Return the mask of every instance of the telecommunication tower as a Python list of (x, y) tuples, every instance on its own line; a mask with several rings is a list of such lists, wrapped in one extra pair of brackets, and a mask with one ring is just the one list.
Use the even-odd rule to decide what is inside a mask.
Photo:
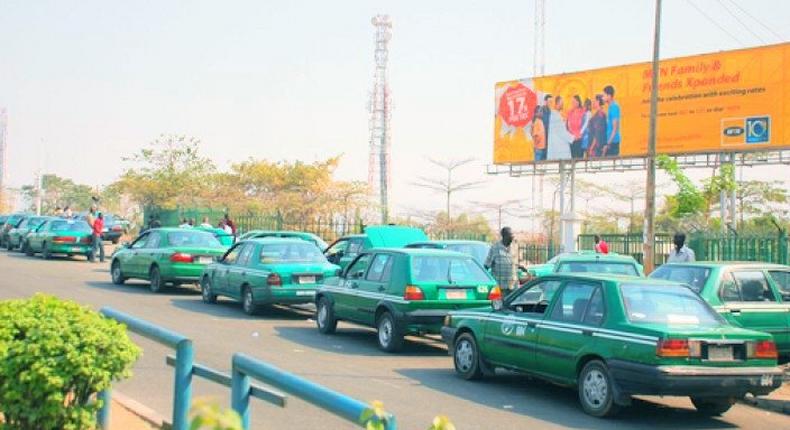
[(368, 184), (374, 196), (378, 196), (381, 214), (381, 222), (386, 225), (389, 215), (389, 186), (391, 177), (390, 158), (390, 146), (391, 142), (390, 131), (391, 105), (389, 88), (387, 79), (388, 45), (392, 35), (392, 21), (388, 15), (375, 15), (371, 21), (375, 28), (375, 63), (374, 82), (369, 103), (369, 129), (370, 133), (369, 148)]

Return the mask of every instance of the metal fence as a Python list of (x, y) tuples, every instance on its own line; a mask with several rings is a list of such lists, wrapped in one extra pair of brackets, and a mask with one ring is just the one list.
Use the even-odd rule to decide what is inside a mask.
[(559, 252), (559, 247), (552, 242), (547, 243), (532, 243), (518, 244), (518, 264), (541, 264), (545, 263)]

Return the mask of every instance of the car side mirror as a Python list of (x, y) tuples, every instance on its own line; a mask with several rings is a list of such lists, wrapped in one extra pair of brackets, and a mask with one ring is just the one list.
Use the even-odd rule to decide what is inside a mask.
[(492, 309), (495, 311), (501, 311), (503, 308), (504, 307), (503, 302), (501, 299), (497, 299), (492, 301)]

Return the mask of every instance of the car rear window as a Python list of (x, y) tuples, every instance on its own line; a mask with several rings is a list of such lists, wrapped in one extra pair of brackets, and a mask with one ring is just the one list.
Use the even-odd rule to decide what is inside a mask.
[(659, 279), (676, 282), (683, 283), (689, 286), (696, 292), (701, 292), (711, 273), (711, 269), (703, 267), (663, 265), (648, 276), (653, 279)]
[(326, 259), (316, 245), (311, 242), (293, 242), (278, 244), (267, 244), (263, 245), (260, 256), (261, 263), (269, 264), (270, 263), (295, 262), (325, 262)]
[(637, 324), (661, 324), (674, 326), (679, 325), (708, 327), (723, 324), (723, 322), (716, 312), (694, 292), (685, 286), (674, 285), (622, 284), (620, 290), (627, 317), (630, 322)]
[(446, 249), (452, 251), (462, 253), (471, 256), (479, 262), (483, 263), (486, 259), (489, 251), (490, 246), (486, 244), (449, 244)]
[(414, 256), (411, 260), (411, 274), (413, 282), (450, 284), (469, 283), (482, 283), (490, 281), (490, 277), (478, 263), (470, 257), (432, 256)]
[(578, 262), (564, 262), (560, 264), (557, 271), (561, 273), (585, 273), (583, 272), (596, 273), (615, 274), (624, 275), (639, 276), (637, 269), (633, 264), (625, 262), (586, 261), (580, 261)]
[(50, 230), (55, 231), (83, 232), (91, 232), (92, 230), (86, 221), (66, 220), (58, 221), (54, 221), (51, 225)]
[(167, 235), (169, 245), (175, 247), (197, 247), (220, 248), (222, 246), (218, 239), (211, 234), (206, 232), (184, 230), (186, 231), (179, 231), (169, 232)]

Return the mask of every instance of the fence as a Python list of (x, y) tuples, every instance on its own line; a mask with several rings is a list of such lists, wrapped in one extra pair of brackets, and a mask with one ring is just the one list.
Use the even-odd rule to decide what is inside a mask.
[(547, 243), (534, 243), (518, 244), (518, 260), (519, 264), (541, 264), (545, 263), (559, 252), (559, 248), (552, 242)]
[[(370, 408), (364, 403), (243, 354), (235, 353), (232, 359), (232, 375), (224, 373), (194, 362), (194, 352), (191, 339), (169, 330), (110, 308), (104, 307), (100, 311), (103, 315), (125, 324), (129, 330), (157, 342), (176, 349), (176, 356), (166, 356), (166, 363), (175, 368), (175, 374), (172, 428), (176, 430), (186, 430), (190, 427), (188, 414), (192, 396), (192, 377), (196, 376), (231, 388), (231, 407), (241, 416), (244, 430), (248, 430), (250, 426), (249, 405), (249, 397), (255, 397), (280, 407), (286, 407), (286, 396), (273, 389), (252, 384), (252, 379), (258, 380), (323, 409), (364, 429), (371, 420), (380, 420), (375, 415), (365, 421), (361, 418)], [(103, 400), (103, 405), (97, 416), (99, 426), (104, 429), (108, 428), (111, 403), (111, 390), (107, 389), (99, 394), (99, 399)], [(387, 413), (382, 422), (384, 430), (397, 430), (396, 418)]]

